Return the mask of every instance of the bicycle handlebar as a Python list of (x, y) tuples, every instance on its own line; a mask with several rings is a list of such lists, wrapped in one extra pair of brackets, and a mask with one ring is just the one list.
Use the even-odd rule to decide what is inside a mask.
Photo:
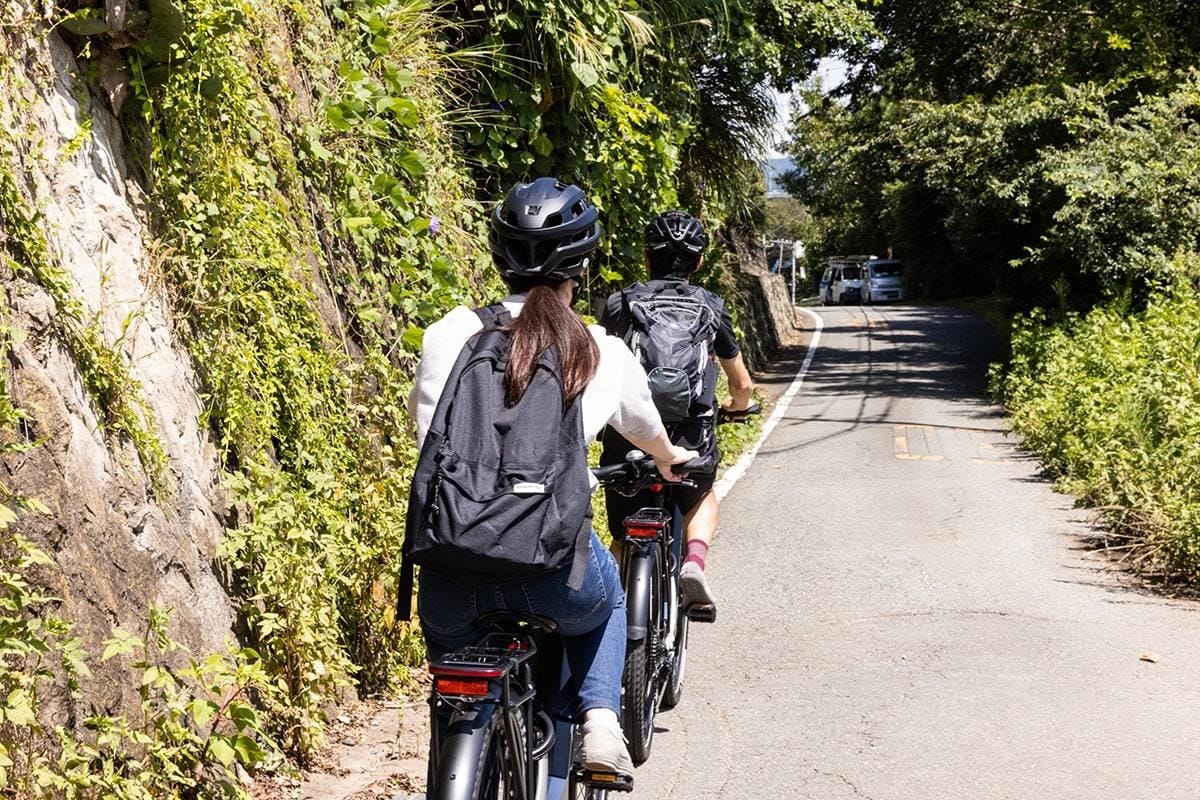
[[(622, 492), (634, 493), (655, 484), (662, 484), (668, 486), (694, 486), (695, 484), (685, 480), (674, 482), (667, 481), (659, 472), (655, 460), (639, 451), (631, 451), (625, 462), (593, 468), (593, 474), (601, 485)], [(678, 474), (711, 471), (713, 465), (707, 458), (699, 457), (680, 464), (674, 465), (673, 470)]]

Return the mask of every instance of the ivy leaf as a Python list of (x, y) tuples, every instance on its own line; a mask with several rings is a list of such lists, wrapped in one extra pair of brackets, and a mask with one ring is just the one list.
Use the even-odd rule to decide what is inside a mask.
[(209, 740), (208, 749), (211, 755), (220, 763), (225, 767), (229, 767), (236, 759), (237, 755), (235, 749), (228, 742), (225, 737), (219, 736), (214, 736)]
[(400, 166), (412, 177), (420, 177), (424, 175), (428, 172), (429, 168), (428, 162), (423, 155), (415, 151), (411, 151), (399, 159)]
[(245, 735), (237, 735), (234, 739), (234, 743), (233, 747), (237, 754), (241, 763), (250, 766), (257, 764), (263, 760), (266, 756), (265, 752), (254, 739)]
[(58, 24), (71, 33), (82, 36), (91, 36), (106, 32), (107, 28), (104, 9), (100, 8), (83, 8), (65, 16)]
[(367, 306), (358, 308), (357, 315), (359, 319), (369, 324), (377, 324), (383, 321), (383, 315), (377, 309)]
[(553, 142), (543, 132), (533, 140), (532, 145), (535, 151), (542, 156), (549, 156), (552, 152), (554, 148)]
[(352, 127), (351, 122), (346, 119), (344, 105), (339, 104), (329, 106), (326, 110), (326, 117), (331, 126), (338, 131), (347, 131)]
[(395, 118), (398, 123), (406, 127), (414, 127), (421, 121), (416, 103), (407, 97), (385, 97), (376, 102), (376, 109), (378, 113), (390, 112)]
[(218, 709), (217, 705), (210, 700), (199, 698), (195, 698), (190, 705), (190, 713), (197, 727), (202, 728), (206, 726), (211, 720)]
[(32, 702), (28, 690), (18, 688), (9, 694), (4, 708), (0, 710), (4, 719), (17, 726), (32, 726), (36, 721), (36, 717), (33, 711)]
[(116, 656), (128, 654), (136, 649), (142, 649), (145, 645), (139, 637), (118, 627), (113, 629), (113, 637), (104, 641), (105, 647), (101, 657), (101, 661), (107, 661)]
[(257, 725), (257, 715), (254, 709), (246, 703), (234, 703), (229, 706), (228, 714), (239, 730), (243, 730), (248, 727), (252, 728)]
[(415, 353), (420, 351), (422, 345), (425, 329), (418, 326), (411, 326), (405, 330), (402, 338), (402, 342), (407, 351)]
[(595, 68), (585, 62), (577, 61), (572, 63), (571, 70), (575, 76), (583, 86), (589, 88), (595, 85), (599, 80), (599, 75)]
[(373, 219), (368, 216), (355, 216), (351, 217), (346, 217), (342, 219), (342, 223), (347, 230), (353, 233), (358, 231), (373, 224)]

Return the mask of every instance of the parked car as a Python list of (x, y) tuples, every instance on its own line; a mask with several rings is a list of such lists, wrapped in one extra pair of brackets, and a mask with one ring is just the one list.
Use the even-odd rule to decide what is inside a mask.
[(902, 266), (900, 260), (888, 259), (872, 259), (863, 264), (862, 297), (864, 303), (873, 303), (883, 301), (897, 301), (905, 299), (902, 283)]
[(830, 259), (820, 285), (820, 296), (824, 305), (837, 304), (858, 303), (862, 301), (862, 267), (859, 261), (838, 261)]

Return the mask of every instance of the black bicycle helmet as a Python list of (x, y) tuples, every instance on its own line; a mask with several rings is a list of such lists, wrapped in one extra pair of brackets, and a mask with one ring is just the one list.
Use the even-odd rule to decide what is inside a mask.
[(675, 210), (661, 214), (653, 219), (647, 226), (645, 232), (645, 245), (648, 255), (669, 252), (677, 256), (698, 258), (706, 247), (708, 240), (701, 220), (684, 211)]
[(587, 256), (598, 247), (601, 233), (597, 209), (589, 202), (582, 189), (550, 177), (541, 177), (530, 183), (517, 184), (493, 211), (489, 241), (495, 265), (506, 282), (544, 281), (553, 284), (579, 276), (585, 268)]

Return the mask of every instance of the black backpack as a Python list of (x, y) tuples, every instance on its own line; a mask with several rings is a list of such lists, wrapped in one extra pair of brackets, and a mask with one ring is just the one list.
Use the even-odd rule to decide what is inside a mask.
[(622, 292), (628, 324), (624, 339), (646, 370), (653, 399), (665, 424), (677, 423), (696, 415), (696, 406), (706, 396), (704, 383), (712, 347), (718, 328), (718, 322), (702, 288), (683, 283), (673, 283), (657, 287), (636, 283)]
[(579, 396), (564, 407), (557, 351), (545, 351), (522, 398), (513, 407), (506, 404), (504, 376), (510, 349), (510, 315), (501, 304), (476, 310), (485, 327), (465, 344), (443, 389), (420, 454), (410, 492), (398, 610), (400, 619), (409, 619), (413, 564), (469, 581), (502, 582), (543, 574), (571, 563), (578, 549), (590, 546), (590, 486)]

